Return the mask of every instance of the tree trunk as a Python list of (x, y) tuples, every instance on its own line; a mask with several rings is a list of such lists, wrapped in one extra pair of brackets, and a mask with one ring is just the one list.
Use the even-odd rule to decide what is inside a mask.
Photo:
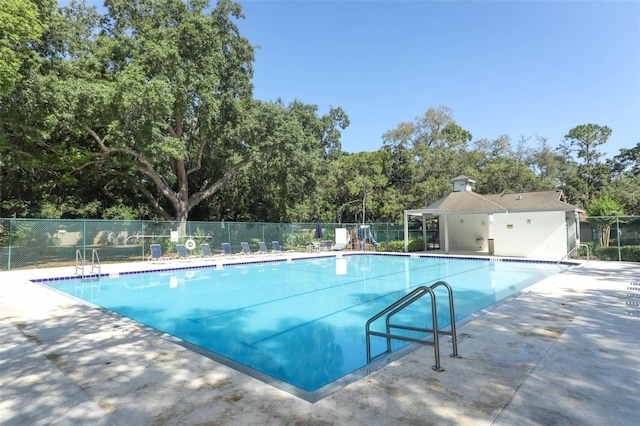
[(189, 202), (188, 173), (187, 173), (184, 160), (176, 160), (176, 173), (178, 186), (177, 191), (177, 199), (174, 207), (175, 209), (175, 220), (183, 222), (187, 221), (190, 208)]
[(609, 243), (610, 227), (603, 227), (605, 228), (601, 228), (600, 242), (602, 247), (609, 247)]

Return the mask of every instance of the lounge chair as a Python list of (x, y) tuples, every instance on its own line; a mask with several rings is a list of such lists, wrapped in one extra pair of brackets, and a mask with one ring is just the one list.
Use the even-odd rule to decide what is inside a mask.
[(187, 249), (186, 249), (185, 245), (179, 243), (176, 247), (177, 257), (178, 259), (183, 260), (187, 260), (196, 257), (188, 253)]
[(350, 244), (350, 240), (348, 240), (345, 242), (337, 243), (332, 245), (330, 248), (334, 251), (339, 251), (344, 249)]
[(280, 253), (290, 251), (292, 250), (283, 250), (279, 242), (277, 241), (272, 241), (273, 251), (277, 253)]
[(221, 243), (222, 251), (223, 249), (223, 254), (227, 256), (234, 256), (234, 254), (229, 243)]
[(211, 258), (215, 256), (211, 249), (209, 244), (207, 243), (202, 243), (200, 247), (201, 247), (202, 255), (205, 258)]
[(248, 243), (246, 242), (241, 242), (241, 245), (242, 249), (240, 253), (240, 254), (249, 255), (253, 254), (253, 253)]
[(259, 249), (257, 252), (257, 253), (262, 254), (266, 254), (268, 253), (268, 249), (265, 242), (259, 242), (258, 245), (259, 245)]
[(162, 254), (162, 250), (160, 244), (151, 244), (150, 247), (150, 255), (149, 260), (153, 260), (158, 261), (156, 260), (161, 260), (163, 256)]

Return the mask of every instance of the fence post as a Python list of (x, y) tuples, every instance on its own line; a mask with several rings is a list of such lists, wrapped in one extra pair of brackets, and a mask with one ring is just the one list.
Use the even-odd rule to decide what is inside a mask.
[(86, 219), (83, 219), (83, 267), (86, 261)]
[(618, 260), (620, 263), (621, 259), (621, 247), (620, 232), (619, 217), (616, 217), (616, 226), (617, 236), (618, 256)]
[(12, 248), (13, 224), (13, 219), (9, 218), (9, 243), (8, 256), (7, 271), (11, 270), (11, 262)]

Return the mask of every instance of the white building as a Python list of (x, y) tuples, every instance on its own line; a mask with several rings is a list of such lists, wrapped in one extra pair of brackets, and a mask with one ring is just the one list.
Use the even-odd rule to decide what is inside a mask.
[(404, 211), (404, 240), (405, 252), (408, 252), (408, 224), (410, 220), (422, 219), (423, 239), (427, 250), (426, 221), (437, 219), (438, 223), (440, 252), (449, 253), (464, 253), (471, 252), (510, 257), (521, 257), (559, 260), (580, 244), (578, 213), (582, 210), (565, 202), (561, 191), (548, 191), (504, 194), (481, 195), (472, 191), (474, 181), (464, 176), (460, 176), (448, 181), (453, 184), (453, 192), (423, 209), (409, 210)]

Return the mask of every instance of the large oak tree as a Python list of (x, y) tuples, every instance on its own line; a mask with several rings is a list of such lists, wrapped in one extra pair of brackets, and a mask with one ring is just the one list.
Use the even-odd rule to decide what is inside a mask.
[(143, 197), (160, 218), (185, 221), (194, 208), (220, 191), (241, 171), (253, 163), (269, 164), (278, 172), (270, 172), (279, 191), (300, 191), (301, 187), (286, 177), (286, 171), (293, 167), (311, 169), (334, 150), (340, 151), (340, 129), (348, 125), (348, 119), (340, 108), (332, 109), (327, 116), (318, 117), (317, 108), (297, 102), (288, 107), (280, 102), (261, 102), (253, 99), (251, 82), (254, 48), (239, 32), (236, 21), (243, 18), (240, 5), (227, 0), (220, 0), (212, 7), (207, 0), (106, 0), (106, 14), (102, 16), (93, 8), (74, 2), (55, 17), (41, 45), (36, 48), (40, 61), (25, 71), (21, 86), (1, 101), (5, 142), (15, 156), (31, 157), (42, 156), (42, 165), (58, 164), (71, 175), (99, 173), (110, 193), (126, 188)]

